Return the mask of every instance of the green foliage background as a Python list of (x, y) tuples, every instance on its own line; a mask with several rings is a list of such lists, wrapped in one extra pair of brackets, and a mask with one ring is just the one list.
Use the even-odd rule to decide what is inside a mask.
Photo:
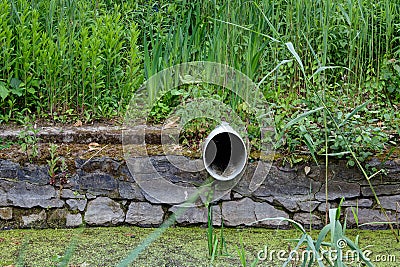
[[(54, 0), (48, 1), (0, 0), (0, 122), (16, 121), (20, 123), (39, 118), (52, 122), (74, 122), (79, 119), (85, 122), (122, 118), (130, 98), (144, 80), (162, 69), (184, 62), (204, 60), (227, 64), (241, 71), (259, 84), (274, 114), (277, 131), (285, 131), (283, 145), (290, 153), (304, 150), (305, 143), (321, 154), (324, 150), (324, 122), (320, 113), (315, 113), (302, 120), (299, 126), (284, 130), (284, 124), (301, 114), (319, 107), (317, 94), (321, 95), (327, 106), (339, 122), (356, 107), (367, 101), (367, 105), (348, 121), (342, 130), (356, 149), (364, 151), (362, 159), (369, 155), (366, 151), (382, 150), (390, 141), (390, 135), (399, 132), (400, 68), (398, 61), (400, 53), (400, 5), (399, 1), (381, 0), (373, 2), (365, 0), (314, 1), (310, 0), (246, 1), (242, 0), (224, 1), (198, 1), (178, 0), (172, 1)], [(189, 90), (200, 95), (222, 100), (240, 113), (245, 113), (246, 108), (237, 97), (222, 89), (201, 84)], [(176, 105), (191, 97), (185, 88), (180, 88), (174, 96), (161, 99), (152, 112), (154, 122), (162, 121)], [(329, 151), (334, 152), (344, 151), (341, 137), (332, 130), (329, 134)], [(291, 42), (304, 66), (299, 65), (285, 44)], [(335, 66), (316, 75), (311, 75), (324, 66)], [(333, 121), (328, 122), (326, 126), (333, 129)], [(251, 130), (251, 118), (248, 123)]]
[(79, 115), (88, 121), (98, 118), (105, 118), (118, 115), (124, 108), (133, 91), (141, 82), (140, 74), (141, 70), (137, 40), (139, 33), (136, 22), (123, 17), (126, 11), (122, 7), (89, 1), (67, 1), (63, 0), (41, 1), (6, 0), (0, 2), (0, 76), (0, 96), (1, 110), (0, 121), (6, 122), (12, 120), (21, 121), (26, 114), (65, 122), (68, 118)]

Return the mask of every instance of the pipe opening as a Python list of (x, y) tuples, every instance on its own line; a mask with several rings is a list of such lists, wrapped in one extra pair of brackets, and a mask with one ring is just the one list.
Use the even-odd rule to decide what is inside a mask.
[(238, 176), (243, 170), (247, 161), (247, 154), (245, 144), (239, 135), (232, 130), (228, 131), (224, 131), (223, 129), (216, 128), (210, 135), (205, 145), (203, 155), (203, 159), (206, 169), (213, 178), (225, 181), (230, 180)]

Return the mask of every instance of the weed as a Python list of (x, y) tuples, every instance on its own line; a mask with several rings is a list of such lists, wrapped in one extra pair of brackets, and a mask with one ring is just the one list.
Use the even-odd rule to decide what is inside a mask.
[(19, 132), (18, 136), (20, 145), (23, 152), (26, 152), (27, 159), (31, 162), (39, 155), (38, 143), (40, 139), (37, 134), (41, 131), (30, 124), (29, 125)]
[[(141, 59), (143, 55), (144, 73), (146, 79), (161, 70), (179, 63), (191, 61), (213, 61), (229, 65), (244, 73), (257, 83), (274, 110), (277, 130), (281, 131), (285, 124), (303, 112), (319, 108), (320, 104), (314, 93), (321, 90), (321, 96), (338, 121), (366, 101), (371, 101), (359, 117), (354, 116), (342, 128), (343, 134), (354, 143), (353, 150), (362, 163), (369, 155), (384, 149), (388, 136), (400, 119), (399, 114), (392, 109), (398, 105), (399, 50), (399, 9), (396, 3), (386, 0), (373, 3), (361, 0), (315, 2), (311, 1), (250, 1), (236, 0), (229, 2), (212, 1), (195, 3), (186, 0), (177, 2), (163, 1), (156, 2), (138, 1), (115, 5), (109, 1), (83, 2), (54, 1), (31, 4), (26, 1), (13, 1), (13, 6), (7, 1), (0, 1), (0, 17), (2, 46), (0, 68), (0, 122), (19, 121), (28, 113), (62, 123), (74, 121), (79, 118), (85, 122), (122, 115), (128, 100), (142, 82)], [(311, 156), (328, 154), (346, 157), (350, 166), (356, 163), (349, 154), (341, 154), (345, 145), (336, 133), (324, 110), (322, 116), (313, 115), (299, 123), (299, 127), (285, 129), (285, 142), (278, 148), (289, 154), (298, 153), (308, 149)], [(189, 97), (186, 91), (177, 88), (157, 102), (152, 111), (150, 121), (154, 123), (162, 122), (174, 108)], [(219, 98), (244, 117), (249, 117), (238, 96), (225, 90), (194, 84), (188, 93), (195, 95), (195, 91)], [(251, 118), (247, 123), (251, 139), (257, 139), (259, 129), (252, 128)], [(295, 64), (297, 60), (285, 60), (293, 55), (294, 50), (303, 64)], [(335, 68), (326, 65), (341, 66)], [(151, 98), (155, 92), (149, 92)]]
[(250, 265), (247, 264), (246, 251), (244, 247), (244, 245), (241, 235), (239, 238), (239, 246), (237, 247), (237, 251), (241, 265), (243, 267), (248, 267), (246, 266), (254, 267), (258, 265), (259, 259), (257, 258), (252, 261)]
[(58, 146), (55, 144), (50, 144), (49, 153), (50, 151), (50, 158), (47, 162), (49, 166), (49, 171), (48, 171), (50, 178), (50, 184), (53, 185), (56, 183), (56, 173), (58, 169), (57, 164), (59, 158), (56, 154)]
[[(178, 63), (200, 60), (214, 61), (230, 65), (241, 71), (257, 82), (275, 112), (275, 121), (278, 132), (284, 132), (285, 142), (277, 147), (288, 154), (298, 154), (307, 151), (312, 159), (316, 160), (318, 156), (346, 157), (349, 167), (356, 164), (350, 153), (343, 153), (347, 148), (343, 138), (352, 143), (352, 148), (359, 161), (363, 162), (370, 156), (386, 149), (389, 140), (388, 136), (399, 118), (391, 110), (397, 98), (391, 100), (390, 94), (397, 95), (395, 88), (399, 68), (396, 60), (391, 56), (395, 51), (389, 40), (396, 37), (392, 18), (399, 17), (400, 13), (393, 3), (381, 0), (373, 6), (364, 1), (349, 1), (345, 3), (331, 1), (315, 3), (311, 1), (277, 1), (273, 3), (235, 0), (229, 3), (205, 3), (199, 7), (193, 3), (188, 10), (178, 10), (168, 30), (148, 26), (149, 31), (143, 38), (145, 74), (147, 78), (159, 71)], [(196, 91), (209, 96), (217, 96), (242, 116), (249, 118), (238, 96), (201, 85), (192, 85), (193, 90), (187, 90), (190, 96), (184, 95), (180, 89), (174, 89), (174, 93), (159, 99), (151, 112), (153, 121), (161, 122), (169, 114), (179, 101), (183, 102), (190, 97), (196, 98)], [(326, 106), (330, 108), (334, 118), (328, 118), (324, 107), (321, 116), (317, 112), (298, 122), (299, 127), (284, 128), (286, 124), (301, 114), (322, 107), (316, 94), (320, 94)], [(253, 129), (251, 118), (247, 123), (252, 145), (256, 145), (258, 129)], [(345, 122), (341, 126), (342, 134), (338, 136), (333, 120)], [(186, 0), (181, 5), (174, 5), (174, 9), (186, 7)], [(149, 87), (149, 98), (157, 94)], [(390, 36), (382, 35), (382, 29), (387, 29)], [(373, 21), (381, 25), (368, 26)], [(362, 111), (357, 114), (351, 114), (353, 110)], [(376, 110), (384, 110), (383, 114), (377, 114)], [(169, 21), (168, 13), (162, 18)], [(390, 122), (382, 126), (384, 121)], [(349, 114), (351, 119), (345, 119)]]
[(60, 181), (61, 186), (67, 183), (68, 181), (68, 167), (66, 163), (65, 158), (61, 158), (60, 174), (59, 172), (58, 176)]
[(49, 166), (49, 171), (48, 171), (50, 178), (50, 185), (56, 185), (57, 181), (59, 182), (60, 187), (61, 189), (63, 185), (67, 183), (68, 177), (68, 167), (65, 161), (65, 158), (60, 158), (62, 157), (57, 156), (57, 150), (58, 146), (55, 144), (50, 144), (49, 151), (50, 154), (50, 158), (47, 162)]
[(9, 140), (3, 140), (1, 137), (0, 139), (0, 150), (8, 148), (13, 144), (13, 142)]
[(214, 259), (216, 254), (216, 253), (218, 241), (217, 237), (214, 233), (213, 220), (213, 215), (212, 206), (210, 202), (209, 202), (212, 198), (212, 192), (207, 192), (206, 195), (207, 196), (205, 206), (207, 210), (207, 241), (208, 255), (209, 255), (211, 259), (211, 264)]
[[(328, 212), (328, 169), (329, 165), (328, 163), (329, 149), (328, 144), (333, 141), (328, 139), (328, 119), (333, 128), (332, 132), (335, 134), (334, 142), (338, 138), (343, 144), (345, 150), (338, 153), (343, 154), (349, 154), (351, 158), (350, 165), (356, 165), (360, 170), (367, 181), (370, 188), (373, 193), (375, 199), (384, 215), (387, 219), (390, 227), (397, 241), (399, 241), (399, 237), (394, 230), (393, 226), (385, 210), (382, 206), (371, 182), (371, 178), (382, 172), (382, 169), (370, 175), (367, 173), (366, 168), (362, 166), (361, 162), (370, 155), (367, 149), (363, 148), (359, 151), (355, 148), (354, 143), (359, 146), (360, 142), (363, 140), (377, 144), (381, 144), (379, 139), (374, 141), (373, 142), (369, 134), (347, 137), (342, 127), (348, 123), (353, 117), (357, 116), (356, 114), (365, 108), (370, 103), (368, 101), (356, 107), (350, 112), (340, 121), (336, 119), (327, 104), (325, 93), (321, 96), (319, 91), (315, 91), (314, 94), (317, 99), (320, 106), (322, 107), (307, 112), (300, 115), (295, 119), (289, 122), (284, 128), (285, 129), (300, 121), (304, 118), (314, 113), (319, 110), (323, 110), (323, 122), (325, 133), (325, 144), (324, 148), (325, 152), (325, 183), (326, 215)], [(306, 89), (308, 84), (311, 79), (306, 76), (304, 70), (302, 61), (293, 47), (293, 45), (287, 42), (286, 46), (292, 54), (303, 71), (303, 73), (306, 83)], [(325, 70), (334, 67), (328, 67), (320, 66), (311, 76), (319, 75), (322, 70)], [(315, 147), (309, 150), (311, 151), (315, 151)], [(352, 141), (351, 137), (356, 138)]]
[[(268, 218), (257, 221), (274, 220), (278, 219), (288, 222), (301, 232), (301, 236), (298, 238), (289, 240), (296, 242), (296, 246), (288, 253), (289, 256), (282, 266), (287, 266), (291, 263), (296, 262), (297, 266), (310, 266), (315, 263), (322, 267), (329, 266), (346, 266), (346, 262), (357, 262), (357, 263), (372, 267), (374, 266), (368, 258), (364, 254), (358, 243), (359, 236), (357, 236), (354, 242), (346, 235), (346, 220), (343, 224), (340, 222), (341, 206), (329, 210), (329, 223), (322, 228), (316, 240), (311, 237), (299, 223), (290, 219), (282, 218)], [(325, 241), (325, 240), (330, 232), (330, 241)], [(351, 251), (349, 252), (345, 251), (345, 249)], [(304, 257), (297, 257), (300, 255)]]

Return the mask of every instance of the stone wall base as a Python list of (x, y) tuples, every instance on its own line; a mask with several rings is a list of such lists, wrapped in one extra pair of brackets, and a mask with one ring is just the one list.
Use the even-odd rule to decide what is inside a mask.
[[(125, 162), (108, 157), (94, 158), (82, 165), (82, 160), (76, 159), (76, 170), (69, 176), (67, 185), (50, 185), (47, 165), (19, 164), (9, 160), (0, 160), (0, 229), (15, 228), (78, 227), (83, 225), (90, 226), (135, 225), (142, 226), (159, 226), (175, 213), (177, 225), (207, 225), (207, 209), (201, 205), (187, 208), (183, 208), (173, 203), (159, 203), (140, 188), (129, 172)], [(256, 167), (255, 163), (250, 163), (244, 176), (233, 189), (216, 202), (211, 203), (213, 212), (213, 224), (219, 226), (222, 222), (226, 227), (245, 226), (254, 226), (274, 228), (288, 228), (287, 222), (276, 220), (262, 220), (273, 217), (281, 217), (293, 219), (307, 227), (321, 228), (325, 223), (325, 171), (323, 166), (307, 165), (312, 170), (306, 174), (304, 170), (305, 165), (299, 165), (292, 169), (272, 165), (267, 177), (255, 191), (249, 191), (249, 174)], [(348, 227), (357, 227), (354, 217), (354, 213), (358, 214), (358, 224), (381, 222), (388, 220), (380, 210), (366, 180), (357, 169), (347, 167), (345, 161), (332, 161), (329, 167), (328, 202), (329, 208), (337, 207), (342, 197), (346, 198), (342, 206), (343, 214), (347, 216)], [(400, 208), (400, 165), (394, 161), (388, 161), (383, 166), (386, 170), (386, 175), (373, 178), (374, 187), (382, 205), (391, 221), (398, 225)], [(151, 160), (156, 168), (166, 177), (172, 181), (179, 181), (179, 177), (203, 180), (205, 173), (192, 174), (184, 173), (173, 166), (165, 156), (153, 156)], [(387, 228), (387, 224), (361, 226), (363, 228)], [(381, 163), (375, 159), (368, 163), (377, 166)]]

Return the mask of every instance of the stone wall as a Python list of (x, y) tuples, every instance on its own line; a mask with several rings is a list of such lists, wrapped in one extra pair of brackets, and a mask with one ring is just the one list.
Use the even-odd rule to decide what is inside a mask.
[[(0, 159), (0, 228), (27, 228), (97, 226), (127, 225), (158, 226), (175, 213), (179, 213), (179, 207), (166, 203), (159, 203), (140, 189), (130, 173), (124, 161), (108, 157), (98, 157), (87, 161), (77, 158), (75, 162), (75, 169), (65, 185), (49, 185), (48, 165), (21, 164), (5, 159)], [(214, 224), (219, 226), (223, 220), (225, 226), (234, 226), (249, 225), (255, 221), (270, 217), (284, 217), (293, 219), (306, 226), (311, 225), (318, 229), (325, 223), (325, 173), (324, 166), (308, 165), (312, 170), (306, 175), (304, 169), (305, 165), (297, 165), (292, 168), (284, 168), (274, 163), (265, 180), (257, 190), (250, 192), (248, 186), (250, 177), (246, 174), (230, 192), (213, 204)], [(359, 170), (347, 167), (345, 161), (331, 161), (329, 168), (328, 199), (330, 207), (336, 207), (344, 196), (343, 212), (347, 214), (348, 226), (356, 226), (351, 209), (357, 210), (360, 224), (387, 221), (380, 211), (367, 182)], [(383, 207), (386, 209), (391, 220), (398, 223), (397, 213), (400, 209), (400, 161), (386, 161), (382, 167), (386, 170), (386, 175), (374, 177), (371, 181)], [(176, 218), (176, 225), (205, 225), (207, 221), (207, 209), (203, 206), (188, 208)], [(152, 156), (152, 163), (171, 179), (182, 176), (182, 172), (173, 167), (164, 156)], [(262, 221), (254, 225), (266, 227), (285, 227), (286, 224), (275, 221)], [(376, 158), (367, 163), (372, 167), (380, 167), (380, 163)], [(191, 178), (201, 180), (206, 173), (199, 173)], [(257, 163), (249, 163), (247, 169), (251, 171)], [(374, 225), (373, 227), (387, 227), (387, 225)]]

